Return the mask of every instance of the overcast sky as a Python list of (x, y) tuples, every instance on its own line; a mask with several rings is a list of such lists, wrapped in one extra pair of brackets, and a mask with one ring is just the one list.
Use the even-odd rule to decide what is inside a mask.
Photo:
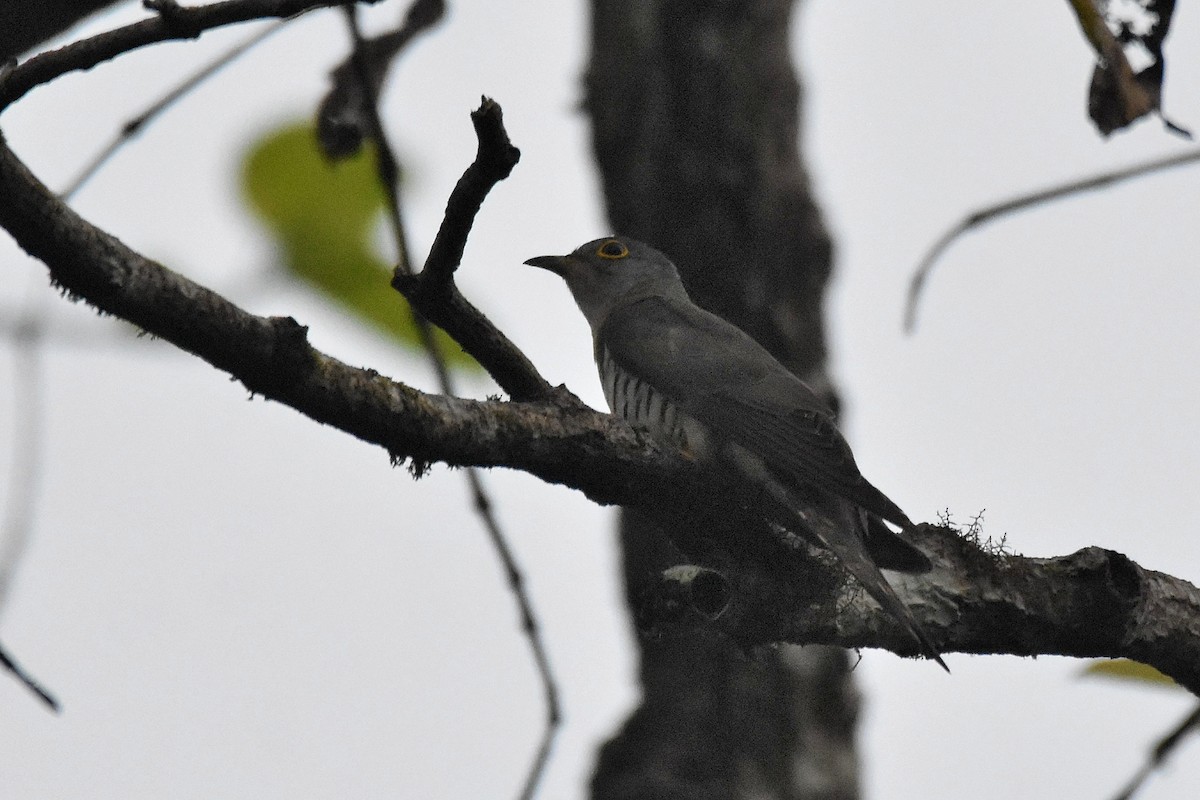
[[(40, 304), (56, 332), (43, 360), (44, 470), (33, 533), (0, 618), (0, 639), (66, 706), (53, 718), (12, 680), (0, 679), (0, 777), (6, 798), (512, 797), (542, 729), (541, 693), (499, 568), (467, 503), (462, 476), (440, 469), (416, 483), (380, 451), (257, 398), (201, 362), (58, 299), (41, 267), (0, 236), (0, 314)], [(794, 29), (807, 87), (804, 146), (838, 251), (830, 308), (833, 369), (848, 402), (846, 427), (864, 472), (915, 518), (933, 521), (944, 508), (964, 523), (985, 508), (985, 532), (1028, 556), (1058, 556), (1092, 544), (1122, 551), (1144, 566), (1200, 582), (1200, 552), (1191, 494), (1200, 476), (1200, 286), (1197, 170), (1194, 166), (1004, 220), (966, 237), (947, 252), (930, 280), (915, 337), (900, 333), (902, 299), (912, 267), (945, 226), (995, 199), (1186, 148), (1153, 120), (1104, 142), (1084, 116), (1091, 57), (1065, 3), (890, 4), (810, 0)], [(606, 234), (579, 95), (587, 34), (582, 2), (457, 3), (440, 29), (411, 48), (388, 86), (385, 115), (412, 176), (406, 194), (410, 241), (422, 255), (435, 234), (447, 193), (476, 150), (468, 115), (484, 92), (500, 101), (522, 162), (484, 206), (459, 275), (464, 292), (521, 345), (544, 373), (603, 409), (585, 324), (560, 281), (520, 262)], [(340, 15), (321, 12), (291, 25), (163, 117), (78, 196), (79, 211), (129, 244), (258, 313), (296, 316), (318, 348), (431, 390), (430, 371), (313, 294), (271, 275), (273, 248), (238, 196), (237, 163), (257, 134), (311, 112), (347, 43)], [(862, 745), (868, 797), (1107, 798), (1138, 768), (1150, 744), (1193, 707), (1186, 694), (1081, 679), (1082, 661), (948, 655), (951, 677), (928, 663), (867, 650), (857, 671), (865, 698)], [(616, 580), (611, 511), (518, 473), (485, 476), (528, 579), (564, 696), (566, 720), (541, 796), (582, 798), (596, 748), (635, 702), (631, 651)], [(51, 187), (62, 188), (111, 132), (190, 71), (250, 33), (248, 27), (142, 51), (36, 90), (0, 118), (11, 145)], [(1167, 45), (1166, 110), (1181, 124), (1200, 129), (1200, 17), (1184, 2)], [(1200, 778), (1200, 746), (1191, 741), (1145, 790), (1145, 800), (1193, 797)], [(12, 391), (0, 392), (0, 492), (9, 485), (14, 417)], [(136, 3), (89, 26), (92, 33), (142, 16)], [(0, 388), (12, 384), (13, 345), (0, 342)], [(480, 378), (463, 390), (481, 397), (495, 388)]]

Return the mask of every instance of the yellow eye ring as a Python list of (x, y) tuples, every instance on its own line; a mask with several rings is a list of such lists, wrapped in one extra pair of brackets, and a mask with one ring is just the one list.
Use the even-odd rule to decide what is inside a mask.
[(629, 255), (629, 248), (619, 241), (614, 239), (606, 240), (597, 250), (596, 254), (598, 257), (611, 260), (615, 260), (623, 258)]

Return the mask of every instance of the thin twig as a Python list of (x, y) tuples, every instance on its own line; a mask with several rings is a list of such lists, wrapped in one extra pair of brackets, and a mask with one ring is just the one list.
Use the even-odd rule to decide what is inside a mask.
[[(522, 800), (529, 800), (534, 796), (550, 754), (561, 719), (558, 690), (532, 603), (525, 589), (524, 577), (497, 519), (478, 470), (468, 467), (466, 475), (473, 504), (501, 561), (510, 588), (516, 600), (521, 618), (521, 626), (527, 638), (544, 691), (546, 708), (546, 722), (544, 732), (518, 797)], [(378, 108), (378, 97), (366, 57), (362, 32), (358, 23), (356, 5), (346, 5), (345, 12), (354, 45), (353, 61), (360, 82), (369, 134), (376, 146), (377, 167), (385, 192), (390, 220), (398, 251), (397, 273), (412, 277), (413, 270), (399, 198), (397, 160), (384, 131)], [(424, 345), (436, 372), (442, 394), (454, 394), (452, 379), (428, 320), (414, 308), (413, 313)], [(461, 231), (463, 242), (456, 247), (446, 244), (439, 229), (438, 241), (460, 258), (469, 225)]]
[[(371, 69), (364, 45), (365, 40), (357, 19), (357, 5), (348, 2), (344, 9), (354, 48), (351, 62), (357, 74), (363, 99), (363, 110), (369, 136), (376, 145), (376, 169), (384, 191), (389, 223), (397, 249), (397, 269), (410, 276), (413, 269), (398, 187), (399, 179), (399, 167), (394, 150), (386, 136), (378, 110), (378, 96), (371, 79)], [(414, 317), (423, 347), (430, 356), (441, 391), (445, 394), (454, 394), (452, 380), (429, 322), (414, 311)]]
[(115, 57), (142, 47), (165, 41), (197, 38), (206, 30), (259, 19), (293, 17), (313, 9), (338, 5), (344, 0), (226, 0), (205, 5), (185, 7), (71, 43), (63, 47), (33, 56), (10, 70), (0, 72), (0, 112), (34, 88), (51, 81), (68, 72), (86, 70)]
[(57, 713), (60, 709), (57, 700), (45, 690), (8, 655), (1, 644), (0, 647), (0, 667), (8, 671), (33, 692), (52, 710)]
[[(44, 435), (42, 391), (43, 383), (44, 309), (38, 306), (38, 301), (46, 299), (43, 291), (29, 301), (28, 306), (17, 325), (13, 336), (16, 360), (13, 380), (15, 413), (12, 452), (12, 471), (0, 542), (0, 610), (6, 601), (17, 566), (31, 537), (39, 486), (43, 475), (43, 447)], [(0, 667), (8, 670), (57, 713), (60, 709), (57, 701), (26, 673), (0, 647)]]
[[(362, 45), (354, 50), (349, 58), (334, 69), (331, 75), (332, 86), (318, 107), (317, 120), (318, 142), (327, 159), (338, 160), (357, 154), (369, 133), (363, 86), (368, 86), (370, 92), (378, 96), (393, 61), (419, 35), (437, 24), (445, 14), (445, 0), (417, 0), (408, 9), (400, 27), (374, 38), (364, 38)], [(369, 79), (365, 85), (361, 77), (363, 66), (355, 60), (365, 60)]]
[(140, 114), (126, 121), (117, 134), (89, 163), (62, 193), (63, 199), (69, 199), (109, 161), (119, 149), (136, 137), (146, 125), (221, 69), (283, 27), (295, 17), (278, 20), (242, 43), (234, 47), (169, 91)]
[(526, 634), (544, 691), (546, 716), (543, 734), (519, 795), (520, 800), (528, 800), (534, 796), (548, 760), (561, 719), (561, 709), (557, 685), (533, 607), (525, 588), (523, 575), (490, 506), (490, 502), (483, 488), (478, 470), (471, 468), (466, 471), (474, 502), (502, 564), (510, 587), (518, 604), (522, 629)]
[(0, 609), (6, 601), (17, 563), (30, 538), (37, 492), (42, 472), (42, 355), (43, 321), (35, 309), (26, 314), (17, 329), (14, 339), (16, 361), (13, 378), (15, 416), (11, 449), (13, 462), (0, 541)]
[(1174, 167), (1200, 161), (1200, 151), (1195, 150), (1155, 160), (1021, 195), (971, 213), (940, 236), (918, 265), (910, 281), (905, 310), (904, 330), (911, 334), (915, 329), (918, 303), (923, 286), (934, 264), (946, 249), (961, 235), (994, 219), (1045, 203), (1143, 176)]
[(1115, 796), (1114, 800), (1129, 800), (1133, 797), (1153, 771), (1158, 768), (1188, 734), (1200, 728), (1200, 705), (1192, 711), (1162, 739), (1158, 742), (1152, 751), (1151, 756), (1129, 783), (1119, 794)]

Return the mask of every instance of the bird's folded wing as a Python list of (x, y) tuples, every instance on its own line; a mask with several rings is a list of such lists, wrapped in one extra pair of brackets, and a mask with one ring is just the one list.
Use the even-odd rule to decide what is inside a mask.
[(759, 455), (774, 473), (794, 483), (812, 485), (835, 494), (873, 514), (905, 527), (911, 524), (904, 512), (861, 475), (848, 445), (827, 414), (778, 402), (772, 396), (774, 391), (753, 386), (734, 392), (721, 392), (702, 401), (703, 408), (687, 409), (711, 427)]
[(738, 443), (760, 457), (773, 472), (792, 483), (812, 485), (836, 494), (881, 517), (902, 525), (908, 520), (900, 509), (860, 475), (849, 447), (820, 398), (748, 335), (729, 323), (693, 305), (652, 296), (612, 312), (596, 340), (623, 369), (653, 386), (722, 439)]

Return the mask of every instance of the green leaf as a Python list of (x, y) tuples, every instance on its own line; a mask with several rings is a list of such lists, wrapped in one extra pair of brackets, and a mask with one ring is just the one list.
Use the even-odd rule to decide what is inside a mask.
[[(384, 209), (384, 198), (375, 168), (372, 148), (366, 147), (356, 156), (332, 164), (324, 158), (317, 147), (314, 127), (307, 123), (292, 123), (270, 132), (253, 145), (243, 161), (241, 173), (243, 195), (277, 241), (285, 269), (359, 318), (406, 346), (421, 349), (420, 337), (407, 301), (390, 288), (391, 268), (372, 248), (372, 233)], [(442, 330), (434, 329), (448, 364), (459, 367), (477, 365)]]
[(1127, 659), (1111, 659), (1092, 663), (1083, 671), (1085, 675), (1132, 681), (1148, 685), (1179, 687), (1175, 681), (1153, 667), (1143, 663)]

